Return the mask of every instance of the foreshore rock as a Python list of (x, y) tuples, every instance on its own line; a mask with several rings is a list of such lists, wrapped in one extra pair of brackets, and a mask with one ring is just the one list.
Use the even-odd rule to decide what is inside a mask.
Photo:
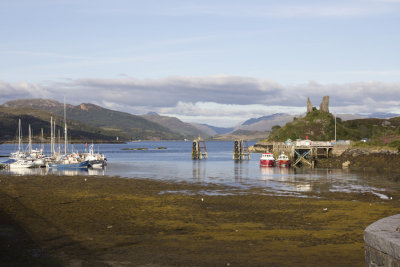
[(317, 159), (315, 167), (320, 168), (357, 168), (370, 169), (391, 171), (396, 172), (400, 172), (400, 154), (394, 151), (389, 150), (385, 149), (369, 149), (353, 148), (349, 148), (340, 155), (329, 158), (325, 158)]

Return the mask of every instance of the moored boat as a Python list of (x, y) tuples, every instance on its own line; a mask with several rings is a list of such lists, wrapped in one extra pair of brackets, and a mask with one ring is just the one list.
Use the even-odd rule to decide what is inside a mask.
[(275, 160), (273, 154), (274, 153), (263, 153), (260, 158), (260, 166), (267, 167), (274, 167), (275, 165)]
[(276, 161), (276, 166), (281, 167), (289, 167), (290, 165), (290, 160), (288, 156), (283, 152), (278, 156), (278, 157)]
[(96, 153), (94, 151), (94, 146), (92, 143), (89, 148), (89, 152), (82, 155), (84, 159), (89, 161), (89, 167), (96, 168), (104, 168), (107, 164), (107, 159), (105, 155), (104, 154)]
[(34, 167), (34, 164), (32, 160), (26, 159), (20, 158), (22, 159), (17, 159), (10, 163), (9, 163), (8, 167), (11, 169), (20, 168), (30, 168)]
[(50, 168), (67, 169), (75, 169), (86, 168), (86, 170), (89, 166), (89, 161), (85, 161), (73, 163), (69, 163), (64, 161), (59, 162), (49, 163), (48, 166)]

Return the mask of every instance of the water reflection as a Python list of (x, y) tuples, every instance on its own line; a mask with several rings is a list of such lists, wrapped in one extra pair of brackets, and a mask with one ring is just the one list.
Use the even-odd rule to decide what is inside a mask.
[(193, 164), (192, 173), (193, 179), (194, 179), (199, 182), (206, 180), (206, 162), (201, 160), (193, 160)]
[(234, 179), (236, 183), (240, 183), (243, 182), (243, 178), (246, 177), (248, 177), (249, 173), (249, 162), (247, 161), (235, 160), (234, 163)]
[(26, 175), (46, 175), (69, 176), (87, 175), (91, 175), (104, 176), (106, 172), (105, 168), (103, 169), (65, 169), (43, 168), (18, 168), (20, 169), (15, 169), (9, 170), (7, 169), (2, 171), (2, 173), (13, 175), (21, 176)]
[(262, 179), (265, 180), (271, 180), (273, 177), (274, 172), (275, 174), (275, 169), (274, 167), (260, 166), (260, 170)]
[[(322, 169), (266, 167), (259, 167), (259, 160), (232, 161), (232, 142), (218, 142), (207, 142), (208, 160), (191, 160), (190, 155), (191, 148), (189, 142), (146, 142), (126, 144), (105, 144), (99, 145), (99, 150), (107, 155), (109, 164), (106, 170), (58, 170), (36, 169), (0, 170), (0, 173), (15, 175), (44, 175), (48, 174), (63, 175), (102, 175), (144, 178), (177, 181), (195, 181), (205, 183), (214, 183), (230, 185), (243, 188), (258, 187), (277, 194), (294, 195), (300, 195), (304, 192), (367, 192), (383, 194), (387, 191), (400, 191), (400, 176), (387, 173), (374, 173), (370, 171), (356, 171), (349, 169)], [(12, 145), (0, 145), (0, 155), (6, 155), (16, 150)], [(121, 149), (135, 146), (150, 148), (146, 151), (127, 151)], [(150, 149), (155, 147), (167, 147), (166, 150)]]

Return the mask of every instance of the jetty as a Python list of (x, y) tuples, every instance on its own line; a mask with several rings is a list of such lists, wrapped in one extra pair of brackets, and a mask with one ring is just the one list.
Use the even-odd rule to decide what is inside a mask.
[(319, 158), (328, 158), (333, 155), (333, 151), (334, 145), (329, 141), (322, 141), (300, 140), (295, 141), (279, 142), (274, 142), (266, 144), (255, 144), (253, 150), (259, 152), (272, 151), (275, 156), (283, 152), (288, 155), (292, 163), (292, 166), (297, 167), (303, 166), (314, 167), (315, 160)]

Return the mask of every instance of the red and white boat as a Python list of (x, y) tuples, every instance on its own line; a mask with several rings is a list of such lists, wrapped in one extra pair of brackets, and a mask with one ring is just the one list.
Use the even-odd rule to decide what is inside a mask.
[(269, 167), (274, 167), (275, 165), (275, 160), (273, 154), (274, 153), (263, 153), (260, 158), (260, 166)]
[(276, 165), (279, 167), (289, 167), (290, 165), (290, 160), (288, 156), (283, 152), (279, 155), (279, 156), (276, 161)]

